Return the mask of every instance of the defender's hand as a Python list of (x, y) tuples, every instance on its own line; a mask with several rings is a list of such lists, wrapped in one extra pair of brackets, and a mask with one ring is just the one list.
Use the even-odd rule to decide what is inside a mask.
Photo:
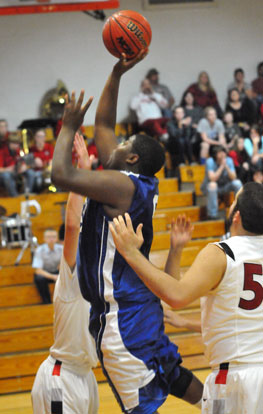
[(125, 221), (122, 216), (118, 216), (118, 218), (114, 218), (112, 223), (109, 225), (112, 236), (117, 249), (122, 256), (126, 258), (135, 250), (139, 250), (144, 241), (142, 233), (142, 224), (139, 224), (136, 230), (136, 234), (134, 231), (131, 219), (128, 213), (125, 213)]
[(187, 219), (185, 215), (179, 215), (176, 220), (176, 222), (173, 218), (171, 225), (171, 238), (170, 236), (171, 248), (174, 250), (178, 248), (182, 248), (191, 240), (192, 234), (194, 228), (189, 218)]
[(90, 170), (92, 169), (92, 164), (94, 159), (94, 155), (89, 156), (87, 147), (84, 140), (83, 136), (79, 133), (78, 132), (75, 134), (74, 143), (74, 147), (77, 155), (78, 161), (78, 168)]

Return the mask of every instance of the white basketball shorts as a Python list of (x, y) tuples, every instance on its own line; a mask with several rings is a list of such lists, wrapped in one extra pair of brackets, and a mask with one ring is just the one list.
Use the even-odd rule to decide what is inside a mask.
[(35, 379), (31, 393), (33, 409), (33, 414), (97, 414), (99, 404), (97, 383), (94, 375), (91, 369), (86, 375), (78, 375), (64, 368), (62, 363), (58, 362), (50, 356), (40, 365)]
[(230, 366), (226, 363), (220, 365), (221, 369), (215, 370), (208, 376), (205, 382), (202, 403), (202, 414), (263, 414), (263, 365), (251, 365), (249, 364)]

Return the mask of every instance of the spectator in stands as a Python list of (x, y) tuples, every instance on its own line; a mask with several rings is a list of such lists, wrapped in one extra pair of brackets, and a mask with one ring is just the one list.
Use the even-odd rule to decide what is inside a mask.
[(163, 117), (162, 110), (168, 108), (168, 102), (160, 93), (154, 92), (152, 85), (148, 79), (144, 79), (141, 84), (141, 90), (139, 94), (133, 97), (131, 102), (130, 107), (136, 114), (139, 125), (141, 129), (151, 136), (155, 137), (161, 140), (167, 140), (168, 136), (167, 132), (166, 125), (168, 118)]
[(246, 151), (244, 145), (244, 138), (239, 136), (237, 136), (234, 140), (234, 144), (232, 149), (230, 150), (228, 155), (232, 158), (236, 171), (238, 179), (240, 179), (243, 184), (251, 180), (252, 175), (250, 161), (251, 161), (249, 156)]
[(248, 130), (249, 131), (251, 125), (256, 122), (257, 116), (255, 107), (251, 99), (247, 97), (242, 101), (241, 101), (239, 92), (237, 88), (234, 88), (228, 91), (228, 100), (226, 106), (226, 112), (232, 112), (233, 116), (233, 121), (240, 126), (242, 132), (245, 136)]
[(8, 124), (6, 119), (0, 119), (0, 149), (4, 147), (7, 143), (8, 135), (9, 135), (8, 128)]
[(166, 148), (171, 155), (173, 171), (179, 164), (185, 164), (187, 160), (190, 165), (193, 160), (191, 138), (191, 134), (192, 132), (190, 124), (190, 118), (185, 118), (184, 109), (180, 106), (175, 108), (173, 115), (173, 119), (167, 123), (167, 129), (169, 136), (168, 140), (166, 144)]
[(59, 266), (63, 249), (62, 245), (58, 243), (58, 234), (56, 230), (51, 228), (45, 230), (44, 235), (44, 243), (36, 248), (34, 255), (32, 265), (34, 269), (34, 281), (40, 295), (44, 304), (48, 304), (51, 303), (51, 298), (48, 284), (56, 282), (59, 272)]
[(156, 69), (152, 68), (153, 69), (150, 69), (146, 75), (146, 80), (147, 78), (150, 82), (154, 91), (160, 94), (167, 100), (168, 104), (167, 108), (162, 109), (163, 116), (168, 118), (172, 118), (173, 114), (172, 113), (172, 108), (175, 102), (175, 100), (170, 90), (166, 85), (162, 84), (159, 83), (159, 73)]
[(30, 148), (30, 152), (33, 153), (34, 157), (35, 182), (34, 186), (36, 191), (39, 192), (43, 189), (44, 183), (44, 177), (50, 175), (51, 164), (54, 150), (53, 144), (46, 142), (46, 133), (44, 129), (38, 129), (34, 134), (34, 145)]
[(234, 72), (234, 81), (229, 84), (227, 90), (228, 88), (228, 92), (233, 89), (237, 89), (239, 92), (240, 96), (240, 100), (243, 101), (247, 97), (251, 99), (252, 97), (252, 92), (251, 85), (247, 82), (245, 81), (245, 77), (244, 70), (241, 68), (237, 68)]
[(252, 181), (262, 184), (263, 184), (263, 174), (262, 170), (256, 167), (252, 167)]
[(184, 108), (185, 116), (186, 118), (190, 117), (190, 124), (192, 128), (196, 129), (199, 121), (203, 117), (204, 113), (203, 108), (195, 103), (194, 97), (192, 93), (190, 92), (185, 92), (182, 98), (180, 106)]
[(218, 118), (222, 118), (222, 110), (219, 104), (215, 90), (211, 84), (210, 79), (207, 72), (203, 71), (198, 75), (198, 81), (192, 84), (187, 88), (186, 92), (190, 92), (193, 94), (196, 105), (198, 105), (204, 108), (212, 106), (216, 110)]
[(263, 103), (263, 62), (260, 62), (257, 67), (257, 68), (258, 77), (252, 81), (252, 88), (254, 96), (259, 106)]
[(201, 186), (202, 191), (207, 197), (207, 215), (208, 219), (218, 219), (218, 196), (234, 191), (236, 193), (242, 186), (241, 180), (237, 179), (235, 168), (232, 158), (228, 157), (227, 156), (225, 148), (220, 146), (214, 148), (213, 152), (213, 156), (206, 160), (206, 171), (204, 180)]
[(207, 107), (205, 110), (205, 117), (200, 120), (198, 124), (197, 131), (200, 135), (201, 140), (200, 149), (200, 163), (205, 165), (205, 160), (208, 158), (209, 154), (214, 146), (226, 146), (225, 131), (223, 123), (217, 116), (216, 110), (212, 107)]
[(250, 137), (245, 139), (244, 143), (245, 149), (251, 160), (252, 165), (255, 166), (260, 169), (263, 169), (263, 137), (261, 133), (260, 128), (256, 125), (252, 125), (250, 132)]
[(24, 191), (30, 193), (32, 192), (34, 183), (35, 175), (33, 169), (28, 166), (24, 158), (20, 156), (21, 144), (21, 138), (19, 132), (12, 132), (14, 133), (9, 133), (7, 143), (5, 146), (0, 149), (0, 182), (4, 187), (7, 191), (9, 196), (14, 197), (18, 196), (18, 189), (19, 181), (22, 186)]
[(225, 137), (226, 139), (227, 149), (231, 149), (232, 148), (234, 144), (235, 138), (241, 136), (241, 131), (239, 127), (233, 120), (233, 116), (232, 112), (228, 111), (229, 112), (225, 112), (223, 117), (223, 121), (225, 129)]

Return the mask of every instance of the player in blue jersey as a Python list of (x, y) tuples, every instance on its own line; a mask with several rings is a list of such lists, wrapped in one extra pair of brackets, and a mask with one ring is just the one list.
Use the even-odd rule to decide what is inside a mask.
[(152, 219), (158, 196), (158, 181), (154, 176), (164, 163), (164, 152), (160, 144), (154, 139), (145, 135), (134, 135), (123, 144), (118, 145), (115, 132), (117, 100), (121, 76), (146, 56), (146, 52), (142, 51), (137, 58), (127, 61), (124, 56), (114, 67), (103, 90), (96, 113), (95, 128), (95, 142), (104, 171), (85, 171), (74, 169), (71, 160), (71, 152), (74, 135), (81, 125), (92, 98), (82, 107), (84, 91), (82, 91), (77, 103), (73, 92), (70, 101), (66, 104), (62, 127), (56, 144), (52, 167), (52, 181), (60, 188), (82, 194), (88, 197), (83, 212), (77, 261), (80, 286), (84, 298), (91, 302), (90, 330), (96, 341), (98, 355), (105, 374), (124, 413), (149, 414), (154, 413), (170, 393), (193, 404), (199, 403), (202, 395), (202, 385), (193, 374), (181, 366), (181, 358), (176, 347), (164, 333), (163, 312), (160, 302), (140, 280), (116, 250), (108, 225), (114, 217), (128, 210), (135, 226), (143, 222), (144, 242), (141, 251), (148, 258), (153, 236)]

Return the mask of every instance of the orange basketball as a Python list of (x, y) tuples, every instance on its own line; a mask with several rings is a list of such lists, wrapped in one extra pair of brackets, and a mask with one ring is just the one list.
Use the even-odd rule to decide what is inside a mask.
[(122, 53), (125, 53), (128, 59), (132, 59), (139, 53), (141, 49), (147, 49), (151, 41), (152, 33), (150, 25), (146, 18), (137, 12), (129, 10), (124, 10), (115, 13), (108, 18), (103, 28), (103, 41), (105, 46), (111, 54), (120, 59)]

